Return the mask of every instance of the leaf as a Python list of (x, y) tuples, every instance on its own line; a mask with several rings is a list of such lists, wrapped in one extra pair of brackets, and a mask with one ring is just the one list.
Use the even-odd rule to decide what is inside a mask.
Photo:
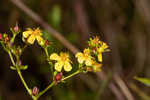
[(26, 70), (28, 67), (28, 65), (23, 65), (21, 66), (20, 67), (21, 70)]
[(135, 76), (134, 79), (135, 79), (148, 86), (150, 86), (150, 79), (148, 78), (144, 78)]
[(13, 66), (10, 66), (10, 69), (15, 70), (17, 69)]

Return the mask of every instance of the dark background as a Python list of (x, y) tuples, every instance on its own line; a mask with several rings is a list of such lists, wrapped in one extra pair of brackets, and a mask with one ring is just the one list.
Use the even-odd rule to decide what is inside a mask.
[[(104, 59), (103, 66), (103, 72), (83, 74), (78, 75), (69, 80), (65, 83), (66, 84), (62, 83), (54, 87), (48, 91), (45, 95), (40, 98), (40, 100), (92, 100), (90, 99), (101, 100), (150, 100), (149, 93), (150, 95), (150, 88), (140, 83), (133, 79), (134, 75), (138, 76), (150, 78), (150, 38), (150, 6), (149, 8), (150, 2), (149, 0), (19, 0), (34, 12), (39, 15), (44, 22), (49, 24), (52, 28), (58, 32), (67, 39), (70, 43), (82, 51), (87, 46), (87, 42), (90, 37), (97, 35), (110, 46), (111, 52), (105, 53), (103, 55)], [(6, 33), (10, 34), (10, 27), (14, 27), (17, 21), (19, 28), (23, 31), (27, 28), (34, 28), (39, 27), (43, 30), (44, 36), (54, 43), (52, 45), (49, 50), (49, 53), (56, 52), (65, 51), (69, 52), (72, 57), (73, 55), (72, 51), (58, 40), (58, 38), (53, 36), (49, 31), (42, 26), (43, 22), (39, 22), (32, 18), (31, 17), (31, 13), (27, 14), (19, 7), (15, 5), (12, 1), (16, 0), (0, 0), (0, 32), (2, 33), (6, 32)], [(28, 70), (22, 72), (27, 82), (32, 89), (36, 85), (41, 90), (45, 88), (51, 80), (50, 75), (50, 69), (44, 58), (44, 54), (41, 48), (35, 43), (34, 45), (27, 48), (22, 56), (23, 64), (28, 64), (29, 66)], [(7, 54), (0, 45), (0, 100), (27, 100), (31, 99), (27, 93), (15, 71), (10, 70), (11, 62)], [(16, 42), (21, 44), (21, 36), (18, 36)]]

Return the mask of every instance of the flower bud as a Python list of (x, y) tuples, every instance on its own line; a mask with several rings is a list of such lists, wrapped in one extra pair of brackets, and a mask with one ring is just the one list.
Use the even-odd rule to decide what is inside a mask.
[(18, 65), (21, 66), (22, 64), (21, 60), (20, 59)]
[(14, 43), (10, 42), (8, 43), (9, 47), (12, 47), (14, 45), (12, 44)]
[(57, 74), (55, 78), (56, 82), (59, 82), (62, 78), (63, 75), (61, 71), (60, 73)]
[(46, 47), (50, 45), (49, 44), (48, 38), (45, 42), (45, 45)]
[(93, 53), (96, 53), (97, 48), (95, 47), (93, 47), (92, 50)]
[(2, 34), (0, 32), (0, 40), (4, 39), (3, 38)]
[(14, 32), (18, 32), (19, 30), (19, 29), (18, 25), (17, 25), (13, 28)]
[(4, 39), (4, 40), (6, 44), (9, 40), (9, 37), (7, 35)]
[(34, 87), (32, 90), (32, 95), (34, 95), (34, 96), (38, 94), (39, 93), (39, 89), (35, 86)]

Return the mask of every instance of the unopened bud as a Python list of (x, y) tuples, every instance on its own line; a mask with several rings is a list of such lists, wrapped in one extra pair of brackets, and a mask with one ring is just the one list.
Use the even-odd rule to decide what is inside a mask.
[(18, 48), (16, 51), (17, 56), (18, 55), (21, 55), (22, 51), (21, 48)]
[(60, 73), (57, 74), (55, 78), (56, 82), (59, 82), (62, 78), (63, 75), (61, 71)]
[(45, 46), (49, 46), (49, 41), (47, 39), (45, 42)]
[(21, 60), (20, 59), (18, 65), (21, 66), (22, 64)]
[(94, 47), (92, 49), (93, 53), (96, 53), (96, 49), (98, 48)]
[(10, 46), (8, 47), (10, 47), (14, 46), (13, 45), (12, 41), (11, 43), (10, 41), (8, 45)]
[(9, 40), (9, 37), (7, 35), (4, 40), (6, 42), (10, 41)]
[(3, 38), (2, 34), (0, 32), (0, 40), (4, 39)]
[(19, 29), (18, 25), (17, 25), (13, 28), (14, 32), (18, 32), (19, 30)]
[(34, 96), (38, 94), (39, 93), (39, 89), (35, 86), (34, 87), (32, 90), (32, 95), (34, 95)]

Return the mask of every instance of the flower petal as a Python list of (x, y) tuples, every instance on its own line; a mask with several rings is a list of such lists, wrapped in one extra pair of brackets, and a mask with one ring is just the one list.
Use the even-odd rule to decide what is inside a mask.
[(64, 63), (60, 61), (56, 63), (55, 64), (55, 70), (59, 72), (61, 72), (62, 68), (64, 64)]
[(29, 38), (27, 40), (28, 43), (33, 44), (35, 40), (35, 36), (33, 35), (29, 36)]
[(32, 34), (32, 31), (24, 31), (23, 33), (23, 37), (26, 38), (31, 34)]
[(68, 72), (71, 71), (72, 67), (70, 63), (69, 62), (65, 62), (64, 66), (64, 70)]
[(80, 64), (84, 64), (82, 63), (86, 60), (85, 59), (84, 57), (78, 57), (78, 61)]
[(89, 58), (85, 60), (85, 65), (87, 66), (91, 66), (93, 61)]
[(87, 49), (83, 49), (85, 50), (83, 51), (85, 55), (89, 55), (90, 53), (90, 49), (88, 47)]
[(98, 56), (98, 61), (101, 62), (102, 62), (102, 53), (99, 53)]
[(44, 41), (42, 37), (40, 36), (36, 36), (36, 38), (38, 42), (39, 45), (44, 45)]
[(59, 55), (57, 53), (53, 53), (50, 55), (50, 59), (53, 60), (59, 61), (61, 59)]
[(83, 56), (83, 53), (79, 52), (74, 56), (78, 58), (79, 57)]

